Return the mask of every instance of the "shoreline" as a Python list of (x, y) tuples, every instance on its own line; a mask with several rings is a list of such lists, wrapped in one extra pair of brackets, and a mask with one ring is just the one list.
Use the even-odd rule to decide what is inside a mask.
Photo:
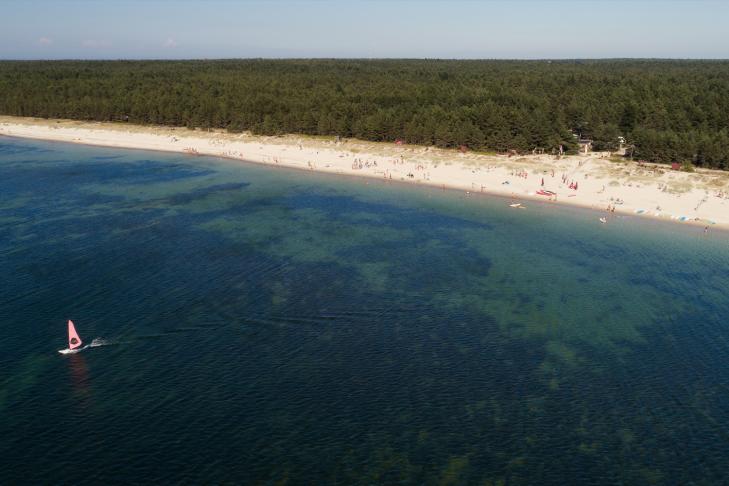
[[(234, 161), (343, 175), (465, 192), (467, 196), (480, 194), (497, 196), (517, 202), (532, 201), (591, 209), (603, 214), (608, 220), (611, 215), (633, 216), (723, 230), (729, 229), (729, 172), (698, 170), (694, 173), (677, 172), (661, 165), (611, 161), (603, 153), (591, 153), (557, 159), (551, 155), (510, 156), (470, 153), (420, 146), (350, 140), (334, 141), (332, 137), (313, 137), (298, 135), (271, 137), (181, 128), (132, 125), (122, 123), (40, 119), (0, 116), (0, 135), (114, 148), (151, 150), (223, 158)], [(540, 189), (556, 192), (554, 197), (537, 195)], [(614, 214), (606, 211), (608, 204), (615, 208)], [(577, 184), (577, 189), (571, 189), (570, 184)]]

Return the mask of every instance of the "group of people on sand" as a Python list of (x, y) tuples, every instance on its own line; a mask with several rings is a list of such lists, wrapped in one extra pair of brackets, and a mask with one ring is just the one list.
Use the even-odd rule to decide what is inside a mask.
[(528, 178), (528, 173), (526, 170), (522, 170), (516, 171), (512, 170), (511, 175), (514, 176), (526, 179)]
[(574, 180), (570, 180), (566, 174), (562, 174), (562, 183), (564, 184), (568, 184), (569, 189), (576, 190), (578, 189), (578, 182)]
[(232, 151), (223, 151), (221, 155), (225, 157), (238, 158), (242, 158), (243, 156), (244, 155), (240, 152), (238, 151), (234, 151), (230, 150)]
[(371, 161), (364, 161), (361, 159), (355, 158), (352, 164), (352, 169), (355, 170), (360, 170), (364, 168), (377, 167), (377, 162), (375, 161), (369, 162)]

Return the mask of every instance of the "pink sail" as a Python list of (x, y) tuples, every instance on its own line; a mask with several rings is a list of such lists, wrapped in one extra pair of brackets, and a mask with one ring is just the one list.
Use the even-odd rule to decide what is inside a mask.
[(68, 320), (68, 333), (69, 349), (74, 350), (82, 345), (82, 341), (76, 331), (74, 324), (71, 320)]

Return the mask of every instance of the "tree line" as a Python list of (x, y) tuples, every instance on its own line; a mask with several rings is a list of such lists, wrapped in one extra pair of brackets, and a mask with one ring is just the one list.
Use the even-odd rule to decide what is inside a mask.
[(337, 135), (375, 141), (395, 141), (444, 147), (466, 146), (472, 150), (527, 153), (536, 150), (577, 152), (579, 138), (592, 139), (595, 150), (617, 150), (620, 136), (626, 140), (630, 157), (657, 162), (691, 162), (699, 166), (729, 169), (729, 61), (665, 61), (649, 60), (569, 61), (332, 60), (193, 60), (183, 61), (0, 61), (0, 114), (22, 116), (107, 121), (223, 129), (270, 135), (297, 133), (313, 135)]

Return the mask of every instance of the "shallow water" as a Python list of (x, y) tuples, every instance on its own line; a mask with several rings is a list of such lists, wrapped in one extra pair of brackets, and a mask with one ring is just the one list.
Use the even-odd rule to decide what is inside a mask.
[[(616, 484), (715, 484), (726, 482), (729, 469), (729, 236), (624, 216), (601, 226), (595, 213), (527, 202), (527, 211), (508, 209), (507, 200), (241, 164), (207, 158), (0, 138), (0, 471), (3, 484), (237, 483), (290, 484)], [(85, 341), (103, 337), (105, 344), (63, 357), (66, 318), (72, 318)]]

